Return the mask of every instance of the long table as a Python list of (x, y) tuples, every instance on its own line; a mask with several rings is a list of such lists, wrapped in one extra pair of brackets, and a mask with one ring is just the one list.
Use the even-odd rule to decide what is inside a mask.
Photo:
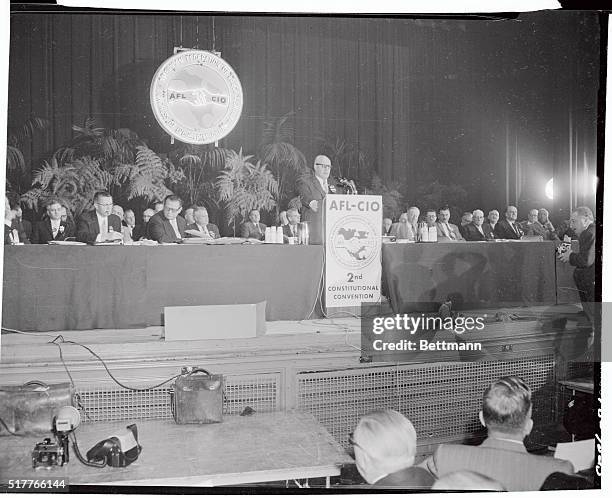
[(552, 305), (556, 303), (555, 244), (551, 242), (508, 241), (504, 242), (468, 242), (417, 244), (384, 244), (382, 251), (384, 288), (388, 294), (393, 309), (396, 313), (436, 311), (438, 307), (450, 294), (454, 294), (460, 303), (458, 307), (466, 309), (536, 305)]
[(35, 444), (46, 436), (30, 437), (2, 437), (3, 450), (0, 454), (0, 475), (3, 482), (13, 479), (66, 480), (66, 484), (75, 485), (100, 484), (120, 486), (215, 486), (327, 477), (339, 475), (341, 466), (353, 462), (350, 457), (320, 423), (310, 414), (298, 412), (256, 413), (250, 416), (226, 416), (222, 423), (203, 425), (178, 425), (171, 420), (139, 420), (120, 422), (84, 423), (76, 431), (81, 454), (85, 455), (86, 451), (99, 441), (120, 432), (130, 423), (136, 422), (142, 451), (137, 461), (125, 468), (90, 468), (80, 463), (70, 447), (70, 460), (67, 466), (32, 470), (31, 454)]
[(163, 324), (163, 307), (214, 304), (245, 304), (267, 301), (266, 320), (298, 320), (307, 318), (315, 304), (323, 267), (323, 246), (230, 245), (222, 246), (115, 246), (24, 246), (4, 246), (4, 264), (2, 326), (27, 331), (106, 329), (136, 328)]

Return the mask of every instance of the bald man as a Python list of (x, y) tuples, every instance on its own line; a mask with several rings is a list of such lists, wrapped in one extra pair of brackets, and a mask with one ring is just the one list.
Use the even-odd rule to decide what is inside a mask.
[(323, 210), (323, 201), (328, 193), (336, 193), (335, 186), (328, 182), (332, 166), (331, 161), (326, 155), (317, 155), (313, 164), (313, 174), (301, 180), (298, 184), (298, 191), (301, 197), (303, 209), (303, 220), (309, 223), (310, 244), (322, 244), (324, 239)]

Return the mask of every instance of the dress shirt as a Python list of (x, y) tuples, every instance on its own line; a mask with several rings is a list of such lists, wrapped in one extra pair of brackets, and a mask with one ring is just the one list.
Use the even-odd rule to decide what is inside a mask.
[[(18, 230), (16, 229), (11, 229), (10, 234), (9, 234), (12, 244), (19, 244), (20, 240), (19, 239)], [(12, 222), (7, 222), (7, 220), (5, 220), (5, 225), (9, 227), (10, 229), (12, 226)]]
[(96, 241), (103, 241), (103, 235), (108, 233), (108, 217), (101, 216), (100, 214), (96, 212), (97, 220), (99, 225), (99, 229), (100, 231), (97, 237), (96, 236)]
[(59, 220), (50, 220), (51, 224), (52, 235), (54, 239), (56, 238), (59, 232), (59, 228), (61, 224), (61, 219), (57, 219)]
[(291, 233), (291, 236), (296, 237), (297, 235), (297, 225), (295, 225), (289, 224), (289, 229)]
[(323, 191), (327, 194), (329, 191), (328, 183), (326, 179), (319, 178), (319, 177), (315, 175), (315, 176), (319, 182)]
[(195, 225), (197, 226), (199, 231), (204, 233), (205, 235), (210, 236), (210, 234), (206, 226), (202, 226), (198, 224)]
[(171, 220), (168, 220), (172, 227), (175, 232), (177, 239), (182, 239), (177, 223), (176, 218), (175, 218)]

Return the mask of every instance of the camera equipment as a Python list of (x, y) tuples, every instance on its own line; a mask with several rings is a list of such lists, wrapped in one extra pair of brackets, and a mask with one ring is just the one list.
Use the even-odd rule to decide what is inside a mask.
[(172, 411), (175, 421), (179, 424), (204, 424), (222, 422), (224, 378), (221, 374), (210, 374), (207, 370), (197, 367), (183, 367), (180, 376), (177, 377), (171, 393), (171, 401)]
[(56, 466), (63, 466), (67, 461), (67, 453), (64, 452), (64, 446), (57, 441), (52, 442), (50, 438), (46, 438), (41, 442), (36, 444), (32, 453), (32, 464), (33, 468), (50, 468)]
[(569, 242), (562, 242), (556, 249), (558, 254), (560, 255), (565, 253), (569, 250), (571, 249), (571, 243)]
[(98, 466), (125, 467), (137, 460), (142, 448), (138, 443), (137, 428), (136, 424), (128, 425), (123, 432), (101, 441), (89, 450), (86, 455), (89, 465)]

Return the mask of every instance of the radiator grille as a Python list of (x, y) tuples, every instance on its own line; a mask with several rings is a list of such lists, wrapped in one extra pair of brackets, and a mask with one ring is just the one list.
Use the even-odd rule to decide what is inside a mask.
[[(170, 388), (166, 387), (141, 391), (136, 391), (121, 389), (98, 388), (91, 386), (76, 389), (83, 421), (88, 422), (132, 420), (155, 419), (167, 419), (172, 418), (170, 403)], [(275, 374), (259, 374), (257, 375), (230, 375), (225, 377), (225, 393), (223, 410), (225, 414), (235, 414), (239, 413), (248, 406), (258, 412), (272, 412), (280, 409), (279, 375)]]
[(480, 409), (483, 390), (494, 380), (505, 375), (519, 375), (532, 387), (534, 408), (533, 413), (534, 422), (549, 422), (556, 417), (554, 360), (552, 354), (528, 359), (471, 363), (438, 364), (425, 366), (408, 365), (339, 371), (334, 372), (300, 373), (298, 377), (298, 409), (311, 412), (343, 446), (348, 447), (348, 436), (362, 415), (377, 409), (395, 409), (403, 413), (413, 422), (421, 443), (430, 438), (461, 439), (465, 434), (476, 433), (481, 429), (477, 414)]

